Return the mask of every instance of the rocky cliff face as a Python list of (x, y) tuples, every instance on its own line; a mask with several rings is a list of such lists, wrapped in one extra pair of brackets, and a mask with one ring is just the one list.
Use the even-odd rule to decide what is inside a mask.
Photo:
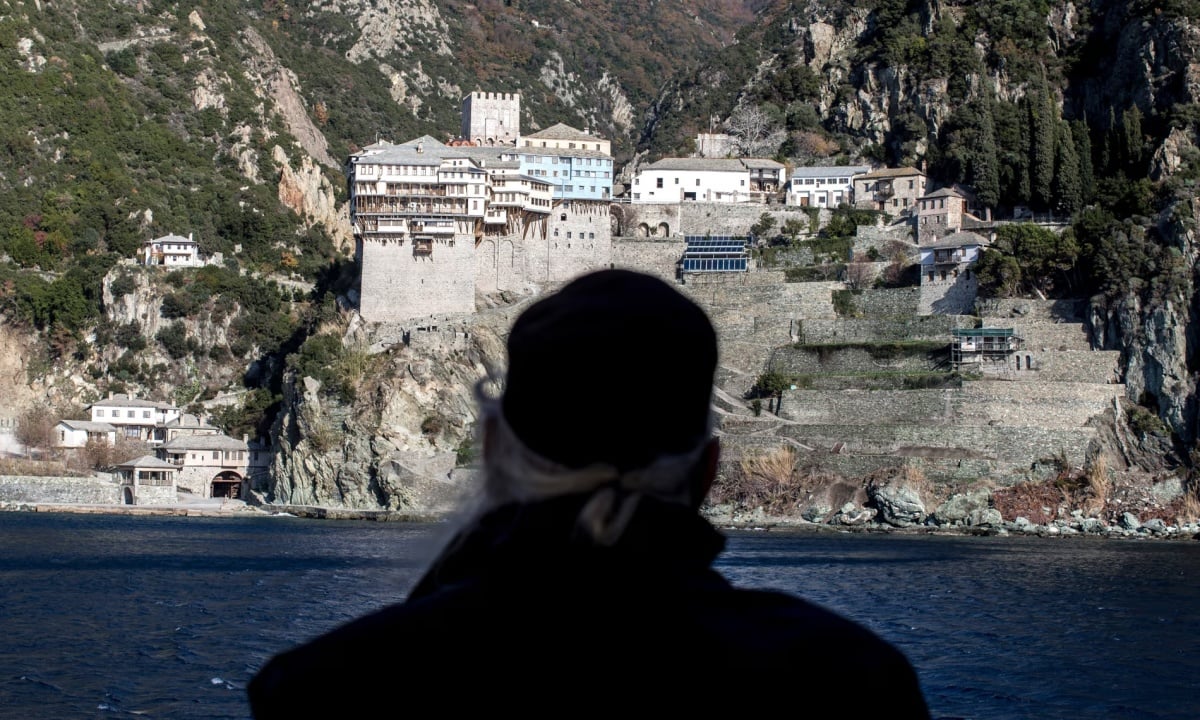
[[(470, 471), (458, 470), (473, 450), (476, 415), (473, 388), (480, 379), (500, 374), (504, 360), (503, 339), (516, 308), (499, 308), (468, 318), (440, 324), (437, 331), (353, 327), (346, 333), (345, 342), (360, 348), (375, 347), (368, 370), (357, 385), (356, 399), (351, 404), (330, 398), (313, 378), (291, 378), (285, 389), (284, 404), (273, 432), (278, 447), (267, 484), (259, 489), (268, 501), (287, 504), (396, 510), (420, 514), (445, 512), (470, 484)], [(410, 338), (379, 353), (380, 343), (401, 340), (405, 333)]]

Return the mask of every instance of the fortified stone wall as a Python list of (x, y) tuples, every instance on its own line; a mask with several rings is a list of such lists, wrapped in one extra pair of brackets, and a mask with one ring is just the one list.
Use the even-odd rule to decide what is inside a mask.
[[(549, 254), (547, 262), (531, 261), (529, 282), (552, 283), (564, 282), (588, 271), (610, 267), (612, 249), (609, 207), (607, 202), (572, 201), (558, 205), (552, 211), (545, 247)], [(541, 250), (540, 243), (533, 243), (530, 248), (530, 257), (537, 257), (534, 253)], [(539, 276), (537, 270), (548, 266), (548, 271)]]
[(411, 241), (398, 242), (360, 241), (360, 313), (367, 322), (386, 322), (447, 313), (470, 313), (475, 311), (475, 273), (476, 269), (474, 241), (470, 235), (458, 234), (452, 238), (434, 241), (431, 256), (415, 256)]
[[(722, 235), (741, 236), (748, 235), (752, 226), (756, 224), (765, 212), (776, 219), (775, 231), (790, 220), (801, 221), (806, 229), (811, 225), (808, 213), (798, 209), (786, 209), (754, 203), (723, 203), (684, 202), (659, 204), (637, 203), (620, 206), (626, 220), (621, 224), (624, 235), (637, 235), (648, 233), (654, 236), (662, 236), (660, 228), (666, 227), (668, 235)], [(830, 216), (828, 210), (820, 210), (818, 226), (826, 224)]]
[(654, 275), (668, 282), (676, 282), (677, 266), (686, 248), (686, 244), (680, 236), (672, 238), (634, 238), (628, 237), (614, 238), (612, 245), (612, 265), (617, 268), (629, 269)]
[(109, 476), (75, 477), (0, 476), (0, 502), (99, 504), (115, 504), (121, 502), (120, 485)]

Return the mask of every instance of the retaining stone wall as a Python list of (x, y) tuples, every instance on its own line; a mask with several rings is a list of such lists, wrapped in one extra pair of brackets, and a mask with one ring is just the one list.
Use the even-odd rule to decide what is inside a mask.
[(119, 504), (121, 500), (121, 487), (111, 476), (97, 475), (89, 477), (0, 476), (0, 501), (5, 502), (99, 504)]
[(1037, 460), (1064, 455), (1071, 465), (1082, 466), (1088, 445), (1098, 437), (1095, 428), (1050, 429), (1030, 427), (977, 426), (898, 424), (894, 425), (786, 425), (778, 433), (811, 447), (828, 450), (840, 446), (845, 452), (867, 455), (898, 455), (908, 457), (926, 457), (957, 460), (961, 459), (992, 460), (998, 463), (1027, 468)]
[(1121, 351), (1069, 351), (1061, 352), (1021, 351), (1022, 357), (1031, 357), (1034, 363), (1032, 372), (1026, 370), (1014, 372), (1018, 377), (1022, 375), (1033, 375), (1035, 379), (1045, 381), (1088, 381), (1103, 384), (1115, 384), (1119, 382), (1118, 363), (1121, 355)]
[(856, 347), (819, 350), (815, 348), (784, 346), (776, 348), (771, 354), (768, 365), (771, 370), (787, 374), (801, 374), (824, 373), (843, 374), (885, 372), (918, 372), (938, 369), (943, 359), (938, 356), (928, 357), (925, 353), (903, 354), (897, 357), (882, 359), (874, 357), (865, 349)]
[(803, 424), (867, 425), (913, 423), (968, 425), (1003, 425), (1011, 427), (1075, 428), (1084, 426), (1088, 420), (1110, 408), (1114, 398), (1123, 395), (1123, 386), (1072, 383), (1065, 389), (1058, 383), (1033, 382), (1027, 383), (969, 382), (962, 388), (915, 390), (869, 390), (801, 389), (784, 392), (779, 417)]
[(913, 422), (946, 423), (951, 421), (952, 390), (867, 391), (861, 390), (836, 391), (804, 389), (784, 392), (778, 415), (788, 420), (809, 425), (870, 425)]
[(933, 314), (968, 314), (973, 313), (978, 292), (978, 276), (969, 270), (945, 280), (928, 280), (927, 275), (922, 278), (919, 313), (924, 315)]
[(915, 245), (913, 241), (913, 230), (911, 224), (903, 223), (898, 225), (880, 226), (858, 226), (852, 247), (854, 253), (866, 253), (873, 247), (882, 254), (886, 254), (886, 250), (889, 244), (896, 241), (912, 246), (912, 251), (915, 252)]
[(1024, 340), (1023, 347), (1033, 350), (1065, 350), (1090, 351), (1092, 347), (1087, 330), (1082, 323), (1058, 323), (1046, 321), (1036, 321), (1031, 323), (1022, 320), (1014, 325), (1015, 333)]
[(141, 506), (158, 505), (170, 505), (178, 503), (178, 496), (175, 486), (152, 486), (137, 485), (130, 486), (134, 493), (134, 504)]
[(978, 313), (986, 319), (997, 318), (1020, 318), (1024, 320), (1053, 320), (1069, 322), (1081, 322), (1085, 317), (1087, 301), (1075, 299), (1064, 300), (1006, 299), (978, 300)]
[(964, 397), (983, 401), (994, 400), (1016, 403), (1034, 403), (1044, 400), (1075, 400), (1082, 403), (1109, 405), (1114, 398), (1123, 398), (1125, 385), (1121, 384), (1101, 384), (1068, 381), (1050, 382), (1031, 381), (1026, 383), (983, 381), (965, 381), (960, 390)]
[(821, 344), (855, 342), (892, 342), (908, 340), (944, 342), (948, 347), (951, 340), (951, 329), (958, 327), (969, 327), (970, 319), (957, 316), (912, 316), (902, 319), (873, 319), (865, 318), (829, 320), (823, 319), (811, 319), (799, 321), (800, 341), (807, 344)]
[(867, 318), (908, 318), (920, 315), (921, 289), (917, 287), (881, 289), (866, 289), (852, 296), (852, 304)]
[(617, 268), (629, 269), (654, 275), (668, 282), (676, 282), (677, 265), (686, 249), (686, 244), (681, 236), (667, 239), (655, 238), (644, 239), (625, 237), (613, 239), (611, 255), (612, 265)]

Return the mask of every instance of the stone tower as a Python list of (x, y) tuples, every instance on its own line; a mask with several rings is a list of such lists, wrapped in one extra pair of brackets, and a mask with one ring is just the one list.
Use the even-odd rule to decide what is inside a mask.
[(516, 93), (504, 93), (475, 91), (464, 97), (462, 103), (462, 137), (472, 141), (479, 146), (514, 146), (520, 134), (520, 95)]

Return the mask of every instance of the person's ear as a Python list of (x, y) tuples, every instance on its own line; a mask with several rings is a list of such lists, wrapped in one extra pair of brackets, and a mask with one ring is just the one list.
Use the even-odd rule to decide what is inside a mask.
[(692, 479), (691, 496), (693, 505), (698, 509), (702, 505), (714, 482), (716, 477), (720, 456), (720, 446), (719, 439), (714, 437), (705, 446), (700, 457), (697, 470)]

